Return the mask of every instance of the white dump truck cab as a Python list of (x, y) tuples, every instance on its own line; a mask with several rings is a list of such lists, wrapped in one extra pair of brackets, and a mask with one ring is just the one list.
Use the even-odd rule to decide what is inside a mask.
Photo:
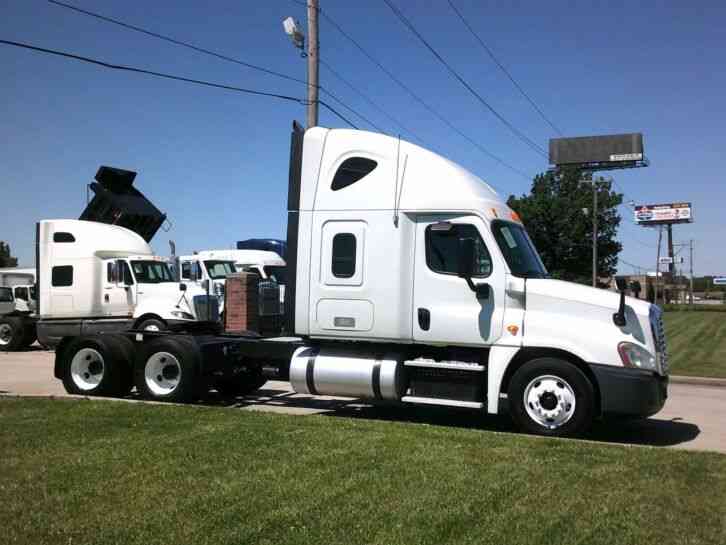
[(294, 389), (307, 393), (362, 395), (429, 404), (475, 407), (495, 414), (507, 408), (520, 427), (540, 433), (566, 435), (585, 428), (595, 416), (606, 414), (648, 415), (659, 411), (666, 398), (668, 368), (660, 309), (646, 302), (578, 284), (550, 279), (519, 217), (489, 184), (456, 164), (419, 146), (380, 134), (350, 130), (332, 130), (317, 127), (293, 133), (288, 229), (290, 330), (310, 341), (294, 358), (289, 371)]
[(54, 345), (63, 337), (96, 331), (111, 332), (132, 329), (161, 330), (182, 325), (186, 322), (218, 318), (216, 299), (212, 302), (198, 287), (176, 282), (166, 260), (153, 254), (151, 247), (136, 233), (120, 226), (77, 220), (44, 220), (38, 223), (38, 336), (43, 344)]

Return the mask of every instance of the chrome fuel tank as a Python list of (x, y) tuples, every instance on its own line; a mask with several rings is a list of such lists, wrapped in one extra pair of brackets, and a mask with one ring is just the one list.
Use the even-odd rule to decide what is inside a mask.
[(394, 355), (376, 356), (331, 349), (318, 349), (310, 347), (300, 347), (292, 356), (290, 367), (290, 382), (295, 392), (316, 395), (330, 395), (398, 401), (404, 395), (402, 375), (403, 365)]

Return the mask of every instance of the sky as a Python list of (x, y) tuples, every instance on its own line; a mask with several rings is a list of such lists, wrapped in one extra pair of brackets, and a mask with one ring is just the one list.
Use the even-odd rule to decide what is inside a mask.
[[(303, 105), (111, 70), (0, 44), (0, 240), (7, 241), (23, 266), (34, 263), (34, 223), (41, 219), (78, 217), (86, 203), (86, 189), (101, 164), (137, 171), (136, 186), (170, 218), (171, 230), (158, 233), (151, 243), (157, 253), (168, 256), (167, 240), (175, 239), (178, 253), (232, 247), (237, 239), (285, 237), (289, 139), (292, 120), (306, 121)], [(695, 274), (726, 274), (723, 158), (726, 151), (724, 93), (726, 82), (723, 57), (726, 40), (726, 3), (669, 1), (545, 2), (451, 0), (529, 96), (566, 136), (642, 132), (650, 167), (611, 172), (628, 201), (638, 204), (692, 201), (695, 223), (673, 227), (676, 243), (695, 239)], [(467, 92), (381, 1), (321, 0), (321, 8), (367, 51), (466, 135), (528, 176), (524, 177), (498, 164), (425, 110), (323, 18), (320, 25), (320, 58), (409, 130), (403, 130), (321, 66), (321, 86), (385, 131), (423, 145), (477, 173), (503, 196), (528, 193), (533, 176), (548, 169), (547, 160), (522, 142)], [(195, 52), (38, 0), (4, 0), (0, 6), (0, 38), (186, 77), (301, 97), (306, 86)], [(239, 1), (66, 0), (68, 3), (301, 79), (306, 78), (306, 64), (283, 31), (281, 21), (289, 15), (305, 24), (305, 7), (295, 0)], [(545, 150), (555, 133), (498, 68), (456, 16), (447, 0), (392, 0), (434, 48), (510, 123)], [(629, 264), (652, 269), (656, 260), (657, 232), (633, 224), (633, 211), (624, 204), (619, 237), (624, 247), (619, 272), (635, 272)], [(321, 109), (320, 125), (331, 127), (346, 126), (340, 119)], [(363, 119), (331, 101), (340, 112), (362, 128), (371, 129)]]

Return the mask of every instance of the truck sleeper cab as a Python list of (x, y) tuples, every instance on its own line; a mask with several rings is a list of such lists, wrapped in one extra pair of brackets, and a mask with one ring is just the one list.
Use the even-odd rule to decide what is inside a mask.
[[(136, 336), (137, 387), (157, 398), (148, 380), (166, 376), (152, 371), (172, 345), (176, 355), (168, 373), (176, 382), (166, 382), (168, 399), (189, 399), (181, 381), (210, 385), (219, 377), (252, 385), (255, 377), (289, 378), (294, 391), (314, 395), (340, 395), (408, 403), (464, 407), (495, 415), (507, 410), (520, 430), (546, 435), (576, 435), (587, 429), (594, 418), (612, 413), (646, 417), (660, 410), (667, 396), (668, 364), (660, 310), (656, 306), (607, 291), (550, 279), (519, 218), (488, 184), (452, 162), (413, 144), (370, 132), (316, 127), (306, 130), (293, 127), (288, 203), (286, 330), (295, 333), (296, 339), (262, 339), (238, 336)], [(70, 345), (58, 355), (56, 376), (62, 377), (75, 352)]]
[(81, 220), (43, 220), (38, 225), (38, 273), (39, 311), (38, 334), (43, 344), (54, 345), (64, 337), (93, 332), (116, 332), (136, 328), (150, 330), (161, 330), (211, 316), (216, 319), (216, 299), (212, 304), (207, 296), (194, 286), (188, 287), (176, 282), (165, 259), (154, 255), (150, 247), (138, 234), (123, 227)]

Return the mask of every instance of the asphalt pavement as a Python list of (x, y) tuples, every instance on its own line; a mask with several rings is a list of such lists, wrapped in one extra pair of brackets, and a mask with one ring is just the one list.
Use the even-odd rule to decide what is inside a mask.
[[(660, 413), (646, 420), (601, 422), (595, 425), (587, 439), (601, 442), (714, 451), (726, 453), (726, 387), (670, 383), (668, 402)], [(429, 407), (395, 404), (374, 404), (348, 398), (321, 396), (314, 397), (293, 393), (288, 382), (270, 381), (253, 395), (232, 400), (212, 394), (200, 405), (211, 406), (223, 406), (238, 410), (258, 410), (303, 415), (316, 414), (384, 420), (410, 421), (439, 426), (449, 426), (498, 431), (514, 431), (508, 417), (478, 415), (472, 411), (438, 407)], [(0, 395), (41, 396), (68, 397), (60, 381), (53, 377), (53, 352), (37, 349), (13, 353), (0, 352)], [(135, 400), (133, 393), (128, 399)]]

